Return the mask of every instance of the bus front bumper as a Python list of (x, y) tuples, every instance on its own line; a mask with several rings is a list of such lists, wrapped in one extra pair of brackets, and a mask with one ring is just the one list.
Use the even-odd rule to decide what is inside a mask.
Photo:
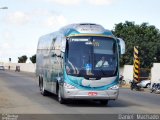
[(112, 90), (103, 90), (99, 91), (91, 90), (84, 90), (74, 89), (70, 89), (62, 88), (62, 97), (65, 99), (85, 99), (100, 100), (114, 100), (118, 98), (119, 90), (120, 89)]

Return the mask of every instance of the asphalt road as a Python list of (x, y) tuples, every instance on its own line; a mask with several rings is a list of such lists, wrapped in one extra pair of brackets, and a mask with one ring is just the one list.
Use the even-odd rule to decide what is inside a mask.
[(82, 114), (130, 114), (135, 113), (142, 114), (155, 113), (153, 114), (160, 113), (160, 95), (152, 93), (146, 92), (131, 91), (130, 89), (122, 89), (121, 87), (118, 100), (113, 101), (109, 101), (108, 106), (102, 105), (98, 102), (94, 101), (72, 101), (66, 104), (59, 104), (55, 95), (51, 95), (46, 97), (42, 96), (39, 91), (38, 82), (36, 79), (35, 75), (32, 73), (19, 72), (9, 71), (0, 71), (0, 113), (29, 114)]

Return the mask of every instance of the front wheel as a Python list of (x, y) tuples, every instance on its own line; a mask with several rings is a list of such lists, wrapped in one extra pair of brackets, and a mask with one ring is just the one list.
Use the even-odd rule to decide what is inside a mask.
[(64, 98), (62, 98), (60, 86), (59, 85), (58, 92), (58, 100), (60, 104), (64, 104), (65, 102)]

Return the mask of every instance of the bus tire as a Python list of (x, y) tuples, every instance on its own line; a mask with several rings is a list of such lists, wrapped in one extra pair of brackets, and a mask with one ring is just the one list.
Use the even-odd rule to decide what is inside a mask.
[(39, 75), (38, 79), (39, 83), (38, 84), (40, 89), (41, 80), (41, 77)]
[(100, 103), (103, 105), (108, 105), (108, 100), (100, 100)]
[(48, 93), (45, 89), (43, 83), (43, 79), (44, 78), (40, 77), (40, 84), (39, 82), (40, 90), (41, 94), (44, 96), (48, 95)]
[(65, 102), (66, 101), (62, 98), (60, 86), (58, 88), (58, 101), (60, 104), (64, 104)]

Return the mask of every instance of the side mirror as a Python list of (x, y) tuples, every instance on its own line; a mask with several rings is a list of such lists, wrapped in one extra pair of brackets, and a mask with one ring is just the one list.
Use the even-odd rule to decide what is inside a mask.
[(119, 42), (120, 50), (120, 54), (122, 54), (120, 55), (125, 54), (125, 43), (123, 39), (119, 38), (117, 38)]

